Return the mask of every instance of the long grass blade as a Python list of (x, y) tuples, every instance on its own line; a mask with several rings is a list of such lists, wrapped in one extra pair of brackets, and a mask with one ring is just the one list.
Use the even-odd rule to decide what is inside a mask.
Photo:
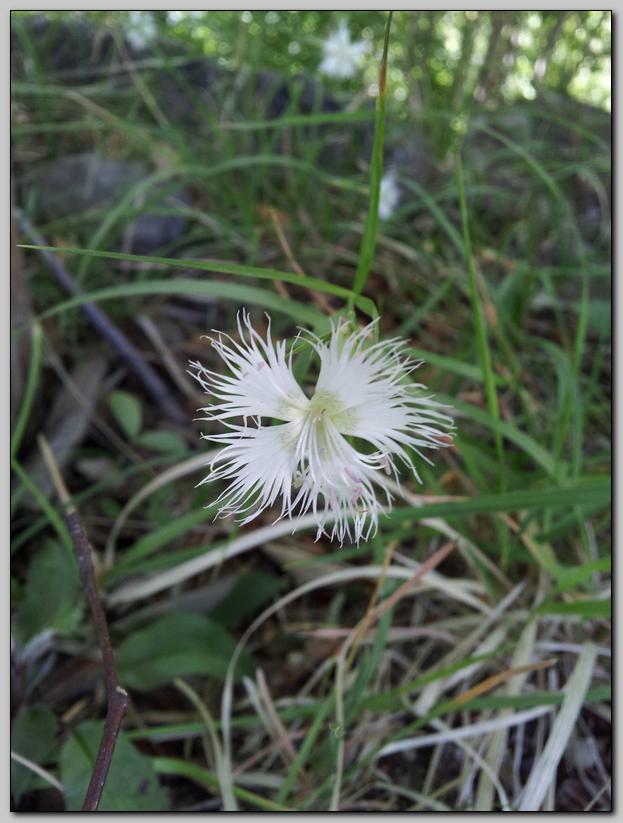
[(577, 719), (583, 705), (593, 674), (597, 653), (594, 645), (587, 642), (565, 687), (566, 695), (554, 723), (547, 743), (542, 753), (536, 760), (524, 789), (518, 811), (522, 812), (539, 811), (550, 785), (555, 778), (558, 766), (576, 726)]
[(364, 289), (372, 264), (376, 242), (380, 188), (383, 166), (383, 154), (386, 114), (387, 76), (387, 66), (389, 39), (393, 12), (389, 11), (388, 16), (378, 82), (379, 87), (376, 105), (375, 128), (374, 140), (370, 168), (370, 188), (369, 203), (353, 286), (353, 291), (359, 295)]

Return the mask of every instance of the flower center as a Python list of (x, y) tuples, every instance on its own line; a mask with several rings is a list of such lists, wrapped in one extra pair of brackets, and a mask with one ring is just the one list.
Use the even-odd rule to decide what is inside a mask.
[(324, 419), (329, 418), (336, 428), (341, 432), (345, 426), (353, 426), (355, 416), (352, 411), (346, 408), (341, 400), (335, 393), (321, 390), (316, 392), (310, 400), (307, 412), (307, 419), (316, 424), (321, 423)]

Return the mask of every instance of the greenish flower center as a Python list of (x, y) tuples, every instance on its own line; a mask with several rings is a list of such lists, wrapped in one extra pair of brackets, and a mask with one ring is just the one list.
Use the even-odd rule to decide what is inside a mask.
[(307, 411), (307, 415), (317, 422), (321, 422), (325, 417), (329, 419), (339, 431), (344, 432), (352, 429), (356, 422), (356, 416), (352, 410), (345, 407), (343, 403), (337, 395), (331, 392), (325, 391), (318, 391), (311, 398)]

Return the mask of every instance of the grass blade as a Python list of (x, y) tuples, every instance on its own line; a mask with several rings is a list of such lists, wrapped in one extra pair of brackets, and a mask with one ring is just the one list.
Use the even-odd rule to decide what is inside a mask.
[(35, 322), (32, 329), (31, 338), (31, 355), (26, 385), (19, 413), (10, 441), (10, 456), (12, 460), (16, 457), (27, 425), (38, 382), (41, 365), (42, 342), (43, 338), (41, 326)]
[(374, 140), (370, 170), (370, 195), (369, 204), (359, 256), (357, 267), (353, 283), (353, 290), (358, 296), (362, 292), (369, 274), (372, 264), (376, 242), (380, 188), (383, 165), (383, 153), (386, 112), (386, 85), (388, 48), (392, 17), (393, 12), (389, 11), (385, 33), (383, 52), (379, 74), (379, 88), (376, 105), (375, 128)]
[[(468, 270), (470, 292), (474, 325), (484, 381), (488, 407), (491, 416), (496, 423), (500, 423), (500, 417), (490, 350), (488, 342), (484, 314), (478, 291), (472, 253), (468, 221), (462, 163), (460, 158), (457, 154), (456, 164), (457, 183), (463, 232), (464, 252)], [(499, 429), (495, 429), (494, 434), (502, 475), (502, 482), (504, 477), (504, 454), (502, 438)]]
[(565, 699), (554, 722), (550, 736), (542, 753), (535, 763), (524, 789), (518, 812), (539, 811), (550, 784), (555, 779), (557, 769), (576, 725), (578, 716), (584, 703), (584, 698), (590, 684), (597, 654), (594, 644), (587, 643), (567, 683)]
[(239, 284), (216, 281), (203, 281), (184, 279), (175, 280), (158, 280), (130, 283), (97, 290), (62, 302), (42, 313), (40, 320), (57, 315), (86, 302), (98, 302), (113, 299), (134, 297), (148, 295), (185, 295), (199, 297), (213, 297), (229, 300), (239, 305), (254, 305), (282, 313), (298, 322), (316, 327), (321, 326), (326, 322), (325, 316), (315, 309), (293, 300), (283, 298), (264, 289)]
[(29, 249), (81, 255), (87, 257), (109, 259), (129, 262), (165, 265), (174, 268), (195, 269), (200, 271), (261, 279), (275, 280), (340, 297), (345, 300), (353, 300), (358, 307), (372, 318), (378, 315), (374, 302), (370, 299), (356, 295), (350, 289), (317, 278), (290, 272), (285, 272), (269, 268), (245, 265), (220, 261), (210, 261), (182, 258), (171, 258), (149, 255), (140, 255), (117, 252), (93, 250), (83, 248), (24, 245), (19, 247)]

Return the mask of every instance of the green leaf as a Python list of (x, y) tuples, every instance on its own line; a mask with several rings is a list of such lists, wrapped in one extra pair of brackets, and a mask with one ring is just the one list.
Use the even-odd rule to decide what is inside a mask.
[[(21, 466), (17, 460), (13, 459), (10, 466), (25, 488), (34, 498), (42, 511), (45, 515), (41, 522), (45, 523), (49, 522), (55, 530), (65, 549), (67, 558), (72, 562), (74, 557), (74, 552), (72, 540), (69, 530), (66, 523), (54, 506), (49, 502), (38, 486)], [(11, 551), (15, 551), (17, 547), (13, 542), (11, 546)]]
[(112, 569), (104, 575), (103, 580), (105, 585), (131, 572), (135, 573), (142, 569), (141, 561), (163, 547), (185, 534), (191, 529), (208, 520), (213, 518), (215, 513), (214, 507), (194, 509), (187, 513), (173, 518), (166, 516), (164, 525), (159, 528), (153, 530), (137, 540), (133, 546), (127, 550)]
[(386, 118), (388, 45), (393, 11), (389, 11), (385, 31), (384, 43), (379, 74), (379, 90), (376, 103), (374, 140), (370, 168), (370, 189), (368, 209), (353, 284), (353, 290), (358, 296), (362, 292), (366, 283), (373, 261), (377, 235), (378, 213), (383, 163), (383, 152)]
[(51, 628), (60, 633), (68, 633), (74, 630), (80, 619), (83, 606), (83, 596), (76, 563), (57, 542), (49, 542), (47, 546), (32, 559), (25, 588), (25, 598), (15, 614), (14, 625), (16, 638), (21, 642), (25, 642), (43, 630)]
[(134, 438), (140, 433), (142, 422), (142, 408), (138, 399), (133, 395), (127, 392), (118, 390), (111, 393), (108, 399), (108, 404), (117, 422), (123, 430), (130, 440)]
[(540, 510), (552, 507), (567, 507), (579, 504), (608, 506), (611, 494), (611, 486), (609, 479), (574, 486), (558, 488), (534, 489), (496, 494), (475, 496), (465, 500), (428, 504), (417, 507), (396, 508), (391, 515), (392, 521), (410, 520), (415, 521), (434, 516), (446, 518), (505, 511)]
[[(55, 252), (82, 255), (88, 258), (99, 258), (121, 260), (131, 262), (148, 263), (229, 275), (279, 281), (350, 300), (371, 318), (379, 315), (373, 300), (359, 295), (347, 288), (321, 279), (295, 273), (220, 261), (208, 261), (189, 258), (168, 258), (150, 255), (141, 255), (67, 247), (20, 245), (21, 248), (47, 250)], [(255, 288), (208, 280), (187, 280), (180, 279), (167, 281), (146, 281), (103, 289), (82, 298), (77, 298), (60, 305), (64, 308), (88, 300), (104, 299), (104, 292), (114, 296), (145, 293), (145, 289), (158, 283), (160, 288), (168, 286), (172, 293), (180, 293), (180, 287), (194, 294), (206, 294), (225, 297), (247, 293), (251, 295), (262, 295), (262, 297), (248, 297), (248, 302), (268, 307), (278, 307), (287, 314), (302, 319), (304, 315), (308, 322), (316, 324), (322, 315), (318, 312), (295, 301), (287, 300), (271, 293)], [(294, 304), (288, 311), (288, 303)], [(59, 305), (53, 311), (61, 310)], [(244, 297), (239, 302), (247, 302)]]
[[(220, 790), (220, 783), (217, 775), (187, 760), (157, 756), (154, 760), (154, 766), (158, 773), (168, 775), (181, 776), (196, 783), (206, 789), (211, 793)], [(266, 812), (291, 812), (295, 810), (274, 802), (255, 793), (238, 786), (233, 786), (234, 795), (248, 804)]]
[(224, 599), (210, 615), (220, 623), (227, 625), (234, 624), (251, 615), (262, 605), (273, 598), (285, 585), (284, 578), (258, 571), (254, 571), (241, 575), (236, 581), (231, 590)]
[(559, 570), (555, 592), (565, 591), (576, 587), (591, 580), (594, 573), (597, 572), (607, 573), (611, 571), (611, 557), (603, 557), (595, 560), (587, 561), (583, 566), (577, 566), (561, 568)]
[(595, 619), (611, 619), (612, 615), (612, 607), (610, 598), (602, 600), (582, 600), (569, 603), (557, 603), (547, 602), (542, 604), (538, 609), (538, 613), (554, 614), (561, 615), (575, 615)]
[[(130, 688), (140, 690), (149, 690), (170, 682), (176, 677), (183, 677), (191, 675), (209, 675), (223, 680), (236, 645), (234, 638), (219, 624), (207, 617), (197, 614), (180, 612), (172, 613), (129, 635), (116, 650), (116, 658), (121, 682)], [(248, 658), (237, 671), (245, 673), (250, 670)]]
[[(169, 811), (169, 802), (165, 792), (160, 786), (150, 759), (140, 753), (128, 739), (124, 732), (120, 732), (117, 741), (98, 811), (136, 812)], [(97, 721), (87, 721), (74, 730), (62, 749), (60, 761), (61, 779), (65, 789), (66, 811), (80, 811), (83, 802), (101, 739), (103, 724)]]
[(152, 451), (165, 453), (170, 452), (182, 452), (186, 450), (186, 444), (183, 438), (179, 434), (172, 432), (157, 430), (144, 432), (137, 438), (136, 443), (141, 446)]
[[(534, 692), (529, 694), (517, 695), (491, 695), (473, 699), (463, 705), (467, 710), (488, 709), (500, 709), (507, 708), (519, 710), (531, 708), (542, 705), (557, 705), (563, 702), (566, 692)], [(588, 704), (611, 700), (611, 687), (603, 686), (587, 691), (585, 703)]]
[(509, 422), (502, 420), (496, 420), (487, 412), (473, 405), (462, 401), (456, 397), (448, 397), (438, 392), (434, 397), (437, 401), (449, 404), (457, 411), (479, 424), (487, 427), (494, 432), (498, 432), (513, 443), (520, 449), (528, 455), (552, 477), (557, 478), (559, 470), (551, 454), (541, 444)]
[(265, 289), (234, 283), (211, 280), (180, 279), (142, 281), (101, 289), (63, 301), (41, 314), (39, 319), (44, 319), (61, 313), (81, 304), (119, 298), (128, 298), (146, 295), (177, 295), (208, 296), (227, 300), (240, 305), (257, 305), (269, 310), (281, 312), (298, 322), (312, 325), (317, 328), (324, 325), (326, 321), (325, 316), (312, 306), (302, 304), (292, 299), (286, 299)]
[[(475, 337), (482, 371), (489, 414), (494, 423), (500, 423), (500, 417), (496, 386), (488, 337), (488, 330), (481, 298), (479, 293), (473, 259), (461, 158), (459, 153), (456, 157), (456, 175), (462, 226), (463, 230), (463, 247), (467, 270)], [(503, 440), (499, 429), (494, 429), (494, 434), (499, 462), (503, 478), (505, 467), (505, 460)]]
[[(469, 380), (481, 382), (484, 380), (481, 368), (470, 363), (464, 362), (455, 358), (441, 355), (411, 346), (408, 350), (409, 355), (417, 360), (421, 360), (425, 366), (433, 366), (437, 369), (443, 370), (464, 377)], [(493, 378), (498, 385), (502, 385), (506, 382), (501, 377), (494, 375)]]
[[(42, 767), (54, 758), (56, 744), (57, 720), (54, 714), (47, 708), (43, 706), (22, 706), (14, 719), (11, 730), (11, 750), (25, 758)], [(48, 787), (48, 783), (24, 766), (12, 760), (11, 765), (11, 792), (18, 804), (22, 795), (35, 789)]]
[(16, 457), (27, 425), (30, 413), (35, 396), (40, 374), (43, 337), (41, 326), (34, 322), (31, 333), (31, 355), (27, 378), (20, 409), (11, 438), (10, 449), (11, 459)]

